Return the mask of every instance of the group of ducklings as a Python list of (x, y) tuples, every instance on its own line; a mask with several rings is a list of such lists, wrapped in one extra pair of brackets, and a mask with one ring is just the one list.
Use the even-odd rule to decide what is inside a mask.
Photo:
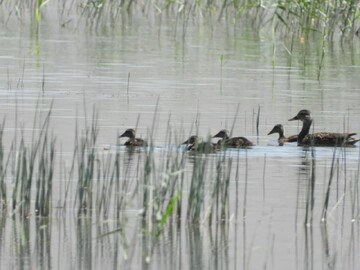
[[(245, 148), (250, 147), (255, 145), (251, 141), (244, 137), (234, 137), (230, 138), (227, 130), (223, 129), (213, 136), (213, 138), (221, 138), (217, 143), (207, 142), (204, 141), (199, 137), (195, 135), (192, 136), (184, 142), (182, 144), (186, 145), (186, 149), (189, 150), (205, 152), (209, 152), (213, 151), (218, 150), (225, 147), (240, 148)], [(146, 141), (140, 138), (136, 138), (134, 129), (127, 129), (123, 134), (118, 137), (126, 137), (129, 139), (123, 144), (126, 146), (146, 146)]]
[[(280, 146), (287, 142), (296, 142), (300, 146), (352, 146), (360, 140), (352, 137), (357, 133), (344, 133), (324, 132), (320, 132), (309, 134), (309, 131), (312, 123), (312, 119), (309, 110), (302, 110), (298, 112), (299, 113), (288, 121), (292, 121), (297, 120), (302, 121), (303, 126), (299, 134), (287, 137), (284, 134), (284, 129), (281, 124), (275, 125), (273, 129), (267, 135), (278, 133), (279, 135), (278, 141)], [(245, 137), (230, 137), (227, 130), (223, 129), (211, 138), (221, 138), (216, 144), (209, 141), (202, 141), (198, 136), (194, 135), (184, 142), (187, 150), (203, 152), (211, 152), (225, 148), (247, 148), (256, 145)], [(124, 145), (127, 146), (145, 146), (147, 142), (140, 138), (136, 138), (134, 129), (127, 129), (120, 137), (125, 137), (129, 138)]]

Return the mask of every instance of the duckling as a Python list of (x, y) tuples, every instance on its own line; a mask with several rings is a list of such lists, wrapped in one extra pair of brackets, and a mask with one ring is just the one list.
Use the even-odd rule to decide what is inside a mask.
[(244, 137), (236, 137), (230, 138), (227, 130), (223, 129), (224, 130), (220, 130), (217, 134), (212, 137), (215, 138), (221, 138), (221, 140), (217, 142), (220, 144), (224, 147), (235, 148), (245, 148), (249, 147), (254, 146), (254, 142), (253, 144), (251, 141)]
[(266, 135), (275, 134), (273, 133), (278, 133), (279, 135), (278, 141), (280, 146), (281, 146), (286, 142), (296, 142), (297, 140), (298, 135), (294, 135), (287, 137), (285, 137), (284, 133), (284, 129), (282, 124), (278, 124), (273, 127), (273, 129)]
[(194, 151), (204, 153), (209, 153), (213, 152), (218, 149), (218, 145), (210, 142), (203, 142), (201, 138), (195, 135), (191, 135), (185, 142), (181, 143), (187, 145), (186, 150)]
[(146, 146), (146, 141), (140, 138), (136, 138), (135, 135), (135, 130), (133, 129), (127, 129), (123, 134), (118, 137), (120, 138), (125, 137), (130, 138), (123, 144), (126, 146)]
[(309, 110), (304, 109), (299, 111), (297, 115), (288, 120), (291, 121), (298, 120), (302, 121), (303, 125), (301, 130), (298, 136), (298, 140), (297, 141), (299, 146), (303, 145), (326, 146), (352, 146), (360, 140), (351, 137), (357, 134), (355, 133), (343, 133), (323, 132), (319, 132), (312, 134), (308, 134), (312, 123), (312, 119)]

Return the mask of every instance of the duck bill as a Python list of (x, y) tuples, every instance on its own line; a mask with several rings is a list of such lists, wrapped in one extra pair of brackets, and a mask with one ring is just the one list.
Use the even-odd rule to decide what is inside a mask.
[(220, 134), (220, 132), (215, 135), (211, 137), (213, 138), (216, 138), (221, 137)]
[(299, 120), (298, 116), (296, 116), (288, 120), (289, 121)]
[(188, 144), (189, 144), (189, 139), (187, 140), (182, 143), (181, 144), (181, 145)]
[(267, 135), (271, 135), (271, 134), (275, 133), (274, 129), (270, 131)]
[(123, 134), (119, 136), (120, 137), (118, 138), (127, 137), (127, 135), (125, 131)]

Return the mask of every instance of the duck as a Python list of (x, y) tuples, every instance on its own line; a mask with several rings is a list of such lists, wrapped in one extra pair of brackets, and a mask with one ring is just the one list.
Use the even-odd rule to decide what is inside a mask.
[(208, 153), (215, 152), (218, 148), (218, 144), (216, 144), (209, 142), (204, 142), (200, 137), (196, 135), (191, 135), (187, 140), (182, 143), (183, 144), (187, 145), (186, 148), (186, 150), (194, 151), (204, 153)]
[(266, 135), (272, 135), (270, 134), (278, 133), (279, 135), (278, 141), (280, 146), (281, 146), (286, 142), (297, 142), (297, 139), (298, 135), (294, 135), (287, 137), (285, 137), (284, 133), (284, 129), (282, 124), (278, 124), (273, 127), (273, 129)]
[(247, 148), (255, 145), (251, 141), (244, 137), (236, 137), (230, 138), (229, 136), (229, 132), (225, 129), (222, 130), (220, 130), (217, 134), (212, 137), (215, 138), (221, 138), (221, 140), (219, 140), (217, 144), (218, 144), (224, 147), (233, 148)]
[(133, 129), (127, 129), (123, 134), (118, 137), (120, 138), (125, 137), (130, 138), (123, 144), (126, 146), (146, 146), (146, 141), (140, 138), (136, 138), (135, 134), (135, 130)]
[(297, 115), (288, 120), (291, 121), (297, 120), (302, 121), (303, 125), (301, 130), (298, 136), (297, 143), (300, 146), (307, 146), (311, 145), (316, 146), (352, 146), (360, 140), (352, 137), (357, 133), (344, 133), (324, 132), (320, 132), (309, 134), (309, 131), (313, 120), (311, 116), (310, 111), (305, 109), (299, 111)]

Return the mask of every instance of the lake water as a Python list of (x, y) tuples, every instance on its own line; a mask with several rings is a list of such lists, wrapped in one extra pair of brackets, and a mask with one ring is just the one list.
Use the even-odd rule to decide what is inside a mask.
[[(49, 218), (37, 218), (33, 212), (26, 219), (12, 211), (3, 211), (0, 221), (0, 268), (5, 269), (284, 269), (356, 269), (359, 264), (359, 147), (340, 149), (317, 147), (313, 152), (291, 143), (279, 148), (276, 135), (266, 136), (275, 124), (283, 123), (287, 135), (297, 134), (301, 127), (300, 123), (287, 121), (301, 109), (309, 109), (314, 119), (314, 131), (360, 132), (360, 50), (358, 38), (342, 44), (336, 41), (326, 46), (320, 80), (317, 79), (322, 47), (315, 42), (303, 43), (299, 36), (290, 55), (288, 49), (291, 45), (279, 37), (275, 43), (269, 29), (257, 29), (241, 24), (235, 28), (231, 23), (187, 23), (186, 30), (170, 16), (128, 16), (115, 27), (101, 25), (97, 28), (78, 23), (73, 14), (59, 16), (57, 4), (51, 3), (46, 7), (37, 38), (28, 16), (21, 23), (13, 14), (5, 25), (5, 20), (0, 22), (0, 116), (6, 119), (3, 139), (5, 151), (9, 151), (12, 140), (23, 133), (25, 143), (31, 144), (35, 115), (42, 121), (52, 106), (50, 133), (56, 137), (57, 159), (53, 185), (52, 213)], [(75, 143), (75, 131), (90, 125), (94, 110), (97, 114), (99, 132), (96, 145), (100, 164), (106, 164), (106, 158), (119, 154), (123, 183), (111, 195), (112, 202), (124, 194), (126, 203), (119, 219), (114, 218), (115, 206), (110, 206), (110, 214), (104, 217), (95, 213), (78, 218), (76, 202), (77, 177), (68, 177)], [(166, 162), (182, 156), (185, 164), (178, 171), (183, 176), (182, 219), (179, 223), (170, 218), (159, 234), (154, 234), (152, 221), (141, 219), (143, 192), (142, 178), (146, 154), (144, 150), (128, 151), (116, 137), (127, 129), (136, 127), (137, 136), (149, 139), (152, 132), (154, 148), (151, 153), (153, 160), (152, 184), (160, 186), (166, 184), (164, 172), (177, 173), (176, 167), (168, 170)], [(257, 144), (251, 150), (235, 149), (197, 157), (176, 146), (193, 133), (205, 137), (224, 128), (231, 130), (234, 136), (245, 136)], [(209, 224), (207, 220), (218, 164), (229, 169), (228, 208), (227, 219)], [(205, 161), (204, 197), (199, 224), (188, 222), (186, 214), (194, 164)], [(322, 211), (334, 156), (335, 161), (326, 223), (321, 222)], [(310, 180), (314, 180), (314, 205), (312, 214), (306, 214)], [(105, 184), (97, 177), (94, 186), (94, 197), (98, 198)], [(8, 176), (6, 183), (10, 194), (13, 187), (14, 177)], [(8, 9), (2, 6), (2, 14), (8, 14)], [(314, 218), (304, 225), (306, 216)], [(72, 20), (62, 28), (59, 23)], [(259, 111), (259, 135), (256, 126)]]

